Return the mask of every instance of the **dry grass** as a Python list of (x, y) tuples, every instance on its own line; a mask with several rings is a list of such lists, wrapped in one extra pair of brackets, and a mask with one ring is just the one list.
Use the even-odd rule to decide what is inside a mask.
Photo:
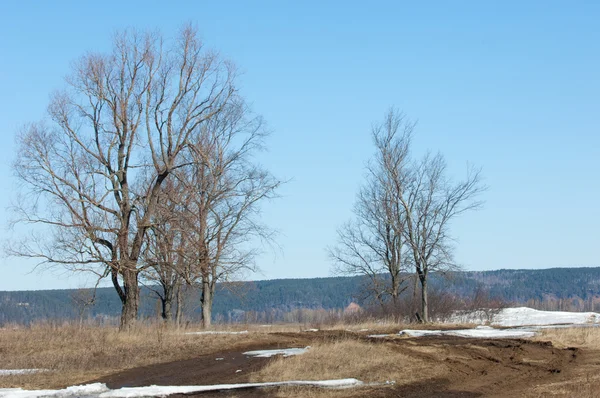
[(476, 327), (476, 324), (461, 324), (439, 323), (429, 323), (425, 324), (411, 323), (400, 323), (393, 321), (387, 321), (383, 320), (349, 324), (336, 324), (324, 326), (316, 325), (310, 326), (322, 330), (343, 330), (351, 332), (370, 335), (371, 334), (396, 334), (400, 331), (405, 329), (426, 330), (444, 330), (467, 329)]
[(563, 382), (547, 384), (534, 387), (532, 391), (525, 396), (528, 398), (543, 398), (547, 397), (560, 398), (574, 397), (581, 398), (600, 398), (600, 391), (597, 386), (600, 384), (600, 376), (588, 374), (587, 375), (575, 378), (575, 379)]
[(551, 341), (555, 346), (563, 348), (566, 347), (573, 347), (593, 349), (600, 349), (600, 328), (596, 327), (572, 327), (568, 328), (545, 329), (540, 334), (536, 336), (535, 340)]
[(157, 363), (188, 359), (203, 354), (242, 347), (252, 343), (266, 342), (273, 339), (267, 333), (251, 332), (247, 334), (227, 335), (185, 335), (182, 330), (169, 329), (162, 325), (141, 325), (128, 333), (119, 333), (116, 328), (39, 325), (28, 328), (0, 329), (0, 356), (2, 360), (1, 369), (48, 369), (49, 371), (35, 374), (6, 376), (0, 377), (0, 387), (47, 388), (59, 388), (89, 380), (124, 369)]
[(534, 339), (544, 341), (551, 341), (557, 348), (576, 347), (581, 349), (588, 353), (588, 357), (593, 359), (589, 361), (584, 360), (579, 366), (569, 377), (568, 380), (534, 387), (531, 393), (526, 395), (533, 398), (554, 397), (600, 398), (600, 376), (598, 373), (598, 363), (595, 359), (600, 353), (600, 328), (594, 327), (573, 327), (569, 328), (545, 329)]
[(276, 358), (255, 376), (255, 381), (312, 380), (351, 378), (357, 378), (367, 383), (393, 381), (397, 383), (409, 383), (426, 378), (435, 376), (440, 369), (433, 368), (421, 360), (401, 354), (392, 344), (378, 343), (349, 339), (315, 344), (306, 354), (285, 358)]
[[(442, 367), (432, 366), (416, 358), (402, 354), (391, 344), (370, 342), (352, 339), (348, 339), (315, 344), (306, 354), (286, 358), (280, 357), (275, 359), (254, 377), (254, 381), (313, 380), (355, 378), (367, 383), (384, 383), (388, 381), (393, 381), (397, 384), (408, 384), (416, 381), (435, 377), (444, 371)], [(373, 387), (368, 387), (346, 390), (316, 389), (292, 387), (281, 388), (277, 392), (277, 396), (287, 398), (295, 397), (320, 398), (359, 397), (372, 396), (376, 390), (379, 394), (385, 386)]]
[[(254, 381), (315, 380), (354, 378), (361, 380), (366, 383), (384, 383), (388, 381), (393, 381), (398, 384), (405, 384), (433, 377), (443, 372), (443, 368), (432, 366), (418, 359), (407, 356), (401, 353), (391, 344), (370, 342), (348, 339), (315, 344), (306, 354), (286, 358), (278, 357), (254, 376)], [(277, 397), (298, 397), (333, 398), (354, 396), (359, 397), (370, 396), (372, 388), (368, 387), (348, 390), (312, 389), (293, 387), (288, 387), (277, 390)], [(381, 385), (378, 390), (386, 387)]]

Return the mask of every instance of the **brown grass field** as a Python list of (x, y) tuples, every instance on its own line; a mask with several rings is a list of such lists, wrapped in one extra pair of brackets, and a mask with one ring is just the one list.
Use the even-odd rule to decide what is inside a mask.
[[(600, 328), (547, 329), (531, 340), (494, 340), (445, 337), (408, 338), (396, 336), (380, 339), (367, 338), (367, 334), (394, 333), (403, 328), (416, 326), (371, 323), (358, 325), (336, 325), (314, 332), (301, 325), (241, 326), (229, 330), (248, 330), (248, 334), (185, 335), (201, 329), (193, 327), (178, 330), (160, 325), (140, 325), (129, 333), (120, 333), (116, 328), (43, 325), (0, 329), (0, 369), (48, 369), (44, 372), (24, 375), (0, 376), (0, 387), (57, 388), (94, 381), (103, 381), (115, 388), (124, 385), (169, 384), (209, 384), (239, 382), (356, 378), (373, 385), (351, 390), (331, 390), (304, 388), (284, 388), (209, 395), (226, 397), (241, 396), (322, 397), (370, 396), (377, 397), (397, 396), (416, 397), (454, 396), (476, 397), (480, 396), (567, 397), (600, 397)], [(242, 358), (241, 352), (251, 349), (301, 347), (312, 346), (305, 355), (258, 360)], [(226, 358), (221, 362), (215, 362), (216, 357)], [(438, 329), (442, 325), (429, 325)]]

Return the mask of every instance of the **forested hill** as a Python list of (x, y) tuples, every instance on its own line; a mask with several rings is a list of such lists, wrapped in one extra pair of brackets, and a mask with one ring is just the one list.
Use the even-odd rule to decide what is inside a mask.
[[(488, 291), (492, 297), (516, 304), (537, 304), (538, 307), (550, 302), (570, 303), (572, 310), (572, 303), (589, 303), (595, 310), (593, 302), (600, 296), (600, 267), (594, 268), (558, 268), (538, 270), (505, 270), (455, 273), (448, 278), (434, 276), (431, 285), (433, 294), (441, 292), (460, 297), (469, 297), (477, 289), (482, 287)], [(364, 279), (360, 277), (331, 277), (327, 278), (270, 280), (239, 283), (219, 286), (214, 305), (214, 317), (225, 321), (239, 319), (241, 315), (250, 312), (280, 313), (301, 308), (341, 309), (353, 301), (363, 304), (361, 300)], [(99, 288), (96, 293), (94, 305), (83, 308), (78, 298), (90, 292), (71, 290), (57, 290), (0, 292), (0, 326), (11, 322), (26, 323), (38, 320), (77, 319), (82, 313), (87, 318), (114, 320), (120, 314), (120, 301), (112, 288)], [(154, 317), (159, 313), (158, 300), (151, 290), (143, 288), (140, 315), (145, 318)], [(199, 297), (197, 291), (188, 291), (184, 310), (187, 317), (193, 319), (198, 317), (199, 307)]]

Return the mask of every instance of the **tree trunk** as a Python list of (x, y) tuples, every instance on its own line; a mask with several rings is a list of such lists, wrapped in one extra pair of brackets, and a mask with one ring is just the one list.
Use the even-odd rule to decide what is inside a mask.
[(422, 315), (422, 319), (425, 323), (429, 322), (428, 307), (427, 285), (427, 279), (422, 277), (421, 282), (421, 292)]
[(172, 319), (172, 294), (170, 293), (163, 298), (161, 298), (162, 310), (161, 316), (164, 322), (170, 322)]
[(203, 278), (202, 285), (202, 296), (201, 300), (202, 310), (202, 322), (203, 328), (207, 328), (211, 326), (212, 306), (212, 300), (213, 300), (211, 287), (208, 279)]
[(393, 302), (393, 310), (394, 314), (396, 313), (399, 293), (400, 279), (397, 275), (392, 275), (392, 289), (391, 294)]
[(182, 287), (180, 283), (177, 287), (176, 298), (176, 307), (175, 322), (178, 327), (181, 325), (182, 311), (183, 311), (182, 304), (183, 306), (182, 297)]
[(136, 269), (128, 269), (123, 272), (123, 286), (122, 309), (120, 328), (122, 330), (127, 330), (131, 328), (137, 319), (139, 303), (138, 273)]
[(163, 284), (163, 295), (161, 296), (159, 295), (161, 302), (162, 307), (161, 316), (164, 322), (168, 323), (172, 321), (172, 307), (175, 290), (174, 285), (167, 284)]
[(416, 313), (418, 310), (418, 294), (419, 280), (418, 275), (414, 275), (414, 279), (413, 294), (411, 306), (411, 313)]

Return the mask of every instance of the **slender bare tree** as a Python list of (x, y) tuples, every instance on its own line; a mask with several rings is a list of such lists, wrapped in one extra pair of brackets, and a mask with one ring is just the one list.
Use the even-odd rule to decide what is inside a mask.
[(161, 302), (161, 316), (165, 322), (173, 322), (172, 309), (174, 300), (178, 298), (175, 321), (178, 326), (181, 319), (181, 287), (183, 280), (182, 275), (186, 260), (184, 250), (186, 244), (187, 232), (182, 228), (181, 221), (177, 206), (178, 202), (173, 198), (179, 198), (178, 185), (173, 179), (169, 179), (162, 187), (162, 195), (158, 198), (157, 210), (146, 238), (148, 243), (142, 259), (148, 266), (141, 275), (143, 281), (147, 282), (146, 286), (157, 295)]
[(393, 179), (404, 178), (405, 171), (409, 166), (409, 149), (414, 126), (404, 115), (394, 110), (390, 110), (383, 123), (372, 128), (372, 136), (376, 149), (375, 155), (367, 166), (366, 182), (359, 192), (353, 211), (356, 218), (338, 230), (338, 245), (328, 251), (335, 264), (337, 274), (364, 275), (370, 279), (370, 293), (383, 305), (389, 296), (396, 306), (400, 293), (407, 287), (403, 286), (406, 273), (410, 271), (409, 262), (403, 259), (406, 247), (404, 240), (404, 231), (405, 225), (404, 210), (400, 203), (394, 199), (398, 185), (404, 182)]
[(193, 142), (190, 163), (194, 165), (178, 175), (184, 187), (180, 204), (182, 221), (186, 232), (186, 266), (183, 275), (188, 284), (199, 284), (201, 288), (201, 302), (204, 327), (211, 326), (212, 308), (217, 282), (225, 282), (245, 271), (253, 270), (255, 266), (254, 259), (257, 254), (256, 239), (271, 243), (274, 232), (260, 221), (260, 204), (265, 200), (275, 197), (277, 188), (283, 183), (257, 164), (254, 158), (256, 152), (262, 149), (266, 132), (262, 118), (253, 115), (243, 101), (238, 98), (230, 103), (220, 114), (213, 118), (200, 129)]
[(187, 165), (191, 137), (226, 106), (234, 93), (235, 68), (216, 54), (205, 49), (193, 28), (185, 27), (177, 39), (166, 44), (160, 35), (152, 33), (125, 32), (116, 36), (111, 54), (87, 54), (76, 63), (65, 91), (54, 95), (49, 106), (49, 122), (28, 125), (18, 137), (19, 150), (13, 170), (23, 186), (23, 194), (15, 206), (16, 221), (39, 225), (38, 233), (10, 246), (10, 254), (38, 259), (41, 263), (62, 264), (72, 269), (93, 271), (110, 277), (122, 303), (121, 327), (128, 328), (137, 317), (139, 299), (139, 274), (147, 265), (140, 260), (163, 183), (177, 170)]
[(453, 259), (453, 241), (450, 231), (450, 224), (453, 219), (468, 211), (480, 208), (483, 203), (476, 198), (487, 188), (482, 182), (480, 170), (469, 167), (466, 178), (458, 182), (454, 182), (446, 176), (446, 164), (441, 154), (433, 156), (428, 154), (414, 166), (404, 193), (396, 198), (404, 209), (406, 224), (404, 234), (412, 256), (412, 261), (421, 286), (421, 316), (424, 322), (429, 322), (428, 291), (428, 279), (430, 272), (448, 272), (459, 268)]

